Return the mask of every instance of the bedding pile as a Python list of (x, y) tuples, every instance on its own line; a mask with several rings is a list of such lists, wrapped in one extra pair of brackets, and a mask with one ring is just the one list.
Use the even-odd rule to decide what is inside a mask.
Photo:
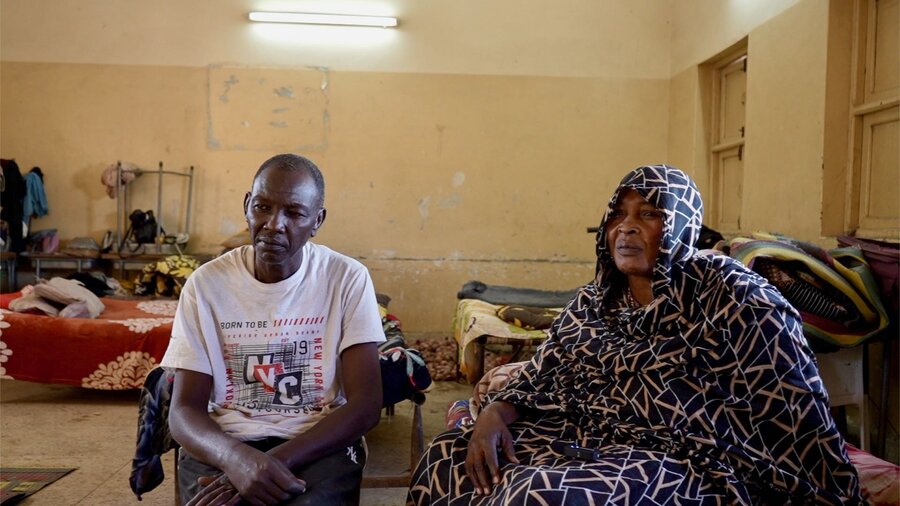
[(33, 286), (29, 285), (24, 288), (20, 297), (13, 299), (9, 304), (9, 310), (24, 313), (34, 313), (67, 318), (96, 318), (104, 311), (105, 306), (96, 295), (86, 288), (82, 282), (75, 280), (55, 277), (48, 280), (41, 280)]
[(757, 233), (747, 237), (738, 237), (729, 241), (729, 255), (761, 275), (778, 290), (801, 314), (804, 333), (815, 351), (834, 351), (839, 348), (859, 345), (884, 330), (889, 324), (888, 315), (880, 296), (878, 284), (861, 250), (856, 247), (843, 247), (826, 250), (813, 244), (780, 235)]

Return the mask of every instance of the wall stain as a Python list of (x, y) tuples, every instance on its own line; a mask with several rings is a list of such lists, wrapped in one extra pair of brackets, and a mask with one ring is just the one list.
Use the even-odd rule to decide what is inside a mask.
[(239, 81), (233, 73), (228, 80), (224, 81), (225, 89), (223, 93), (219, 96), (219, 100), (224, 103), (229, 103), (228, 94), (233, 86), (239, 83)]
[(427, 221), (429, 214), (429, 208), (431, 197), (427, 196), (419, 200), (418, 204), (418, 208), (421, 219), (419, 229), (424, 231), (425, 222)]
[(440, 124), (436, 124), (435, 127), (438, 133), (437, 153), (440, 154), (442, 153), (443, 139), (443, 133), (446, 127)]
[(273, 92), (278, 96), (283, 98), (294, 99), (294, 93), (292, 87), (288, 86), (282, 86), (273, 90)]
[[(323, 132), (322, 141), (320, 147), (321, 151), (326, 151), (328, 147), (329, 143), (329, 139), (328, 134), (330, 131), (330, 111), (326, 108), (323, 112), (322, 116), (323, 126)], [(327, 107), (327, 100), (326, 105)]]
[[(209, 106), (207, 113), (207, 147), (212, 150), (267, 151), (275, 149), (283, 151), (326, 151), (329, 143), (330, 115), (328, 110), (329, 68), (320, 66), (288, 67), (270, 69), (275, 79), (258, 74), (264, 70), (237, 65), (212, 64), (208, 66), (207, 94)], [(313, 141), (308, 144), (294, 145), (297, 139)], [(316, 71), (317, 76), (310, 75), (309, 70)], [(281, 100), (291, 100), (290, 104)]]
[(328, 93), (329, 83), (329, 68), (325, 66), (320, 66), (316, 67), (311, 67), (323, 74), (323, 77), (320, 85), (320, 89), (327, 98)]
[(441, 199), (438, 204), (440, 208), (453, 208), (458, 206), (462, 201), (461, 195), (457, 192), (453, 192), (452, 194), (448, 196)]

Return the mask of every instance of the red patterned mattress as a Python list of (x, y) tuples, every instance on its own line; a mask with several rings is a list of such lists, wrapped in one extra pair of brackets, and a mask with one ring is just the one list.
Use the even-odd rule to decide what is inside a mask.
[(106, 308), (98, 318), (66, 318), (12, 312), (7, 309), (10, 300), (17, 298), (17, 294), (3, 294), (0, 298), (0, 378), (72, 385), (93, 389), (119, 390), (140, 388), (148, 371), (159, 363), (168, 345), (177, 300), (123, 300), (105, 297), (101, 299)]

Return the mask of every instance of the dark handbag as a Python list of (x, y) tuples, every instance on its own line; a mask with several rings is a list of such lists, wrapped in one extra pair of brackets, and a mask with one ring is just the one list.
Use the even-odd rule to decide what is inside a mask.
[[(131, 213), (129, 217), (131, 224), (131, 238), (135, 243), (140, 244), (155, 243), (158, 225), (152, 210), (144, 211), (137, 209)], [(165, 232), (160, 230), (161, 234)]]

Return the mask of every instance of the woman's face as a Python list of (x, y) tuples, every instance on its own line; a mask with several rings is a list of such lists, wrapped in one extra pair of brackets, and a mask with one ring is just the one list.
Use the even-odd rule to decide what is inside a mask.
[(620, 193), (618, 200), (609, 215), (606, 224), (608, 247), (612, 254), (617, 269), (628, 276), (652, 277), (654, 267), (659, 251), (663, 228), (663, 213), (647, 201), (636, 190), (628, 189)]

